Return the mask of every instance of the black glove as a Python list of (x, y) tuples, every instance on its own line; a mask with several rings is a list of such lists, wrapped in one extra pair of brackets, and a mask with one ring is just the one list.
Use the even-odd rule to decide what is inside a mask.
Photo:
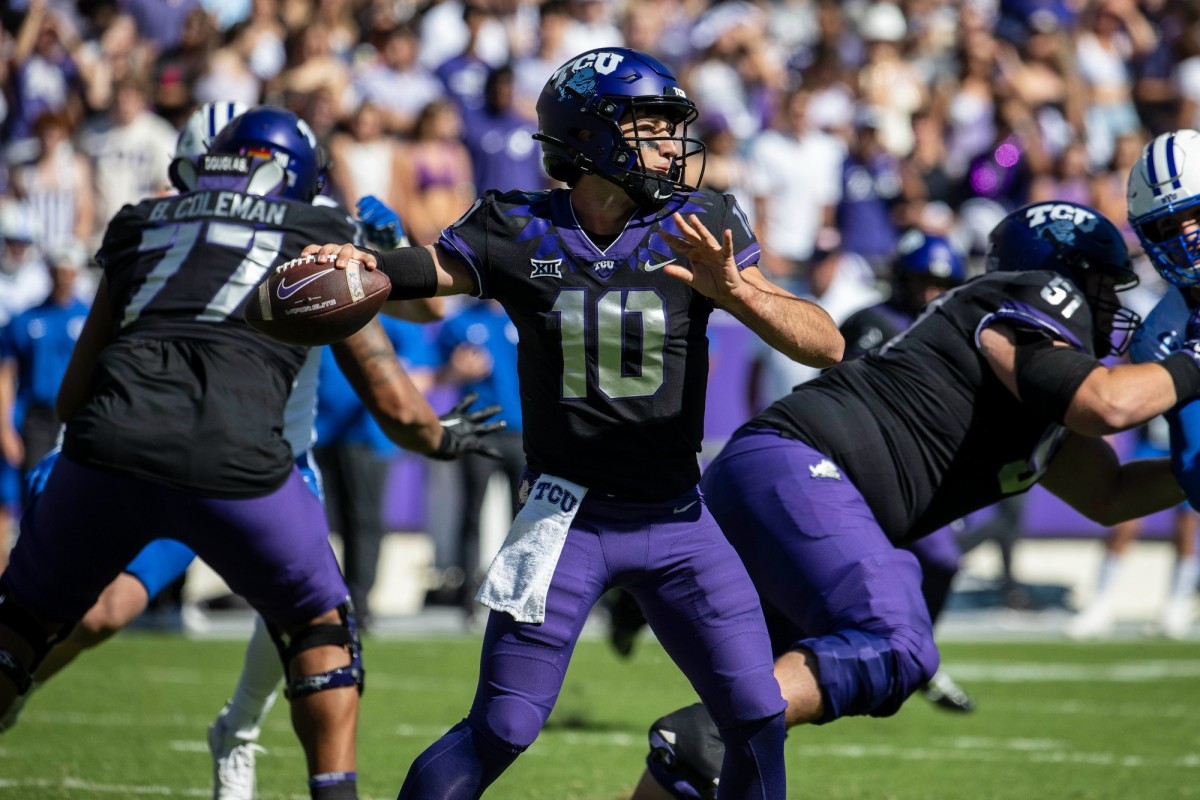
[(429, 457), (440, 460), (452, 460), (466, 453), (476, 453), (495, 459), (502, 459), (502, 454), (498, 450), (486, 444), (481, 437), (507, 427), (504, 421), (485, 422), (491, 417), (500, 412), (501, 406), (493, 405), (468, 413), (467, 408), (477, 399), (477, 394), (471, 393), (462, 398), (456, 406), (440, 417), (443, 433), (437, 450)]

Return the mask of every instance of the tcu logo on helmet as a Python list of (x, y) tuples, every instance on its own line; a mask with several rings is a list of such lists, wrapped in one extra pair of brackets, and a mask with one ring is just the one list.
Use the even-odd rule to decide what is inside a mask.
[(1027, 209), (1026, 217), (1031, 227), (1038, 227), (1049, 221), (1070, 221), (1077, 225), (1081, 225), (1086, 221), (1096, 219), (1096, 215), (1084, 208), (1077, 206), (1065, 204), (1042, 204)]
[(624, 59), (624, 55), (605, 51), (597, 53), (587, 53), (560, 68), (554, 77), (556, 83), (560, 82), (568, 71), (575, 72), (590, 68), (601, 74), (606, 75), (612, 73)]

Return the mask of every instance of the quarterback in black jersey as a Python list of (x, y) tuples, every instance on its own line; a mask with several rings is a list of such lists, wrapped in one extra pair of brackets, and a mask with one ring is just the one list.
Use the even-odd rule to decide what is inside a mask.
[(723, 799), (784, 797), (783, 701), (771, 672), (770, 645), (756, 596), (742, 565), (714, 522), (696, 486), (707, 375), (707, 319), (720, 305), (781, 351), (814, 366), (828, 366), (839, 360), (843, 344), (828, 314), (768, 283), (756, 267), (759, 247), (734, 199), (684, 185), (685, 163), (703, 159), (703, 146), (686, 134), (698, 111), (665, 66), (639, 51), (613, 47), (580, 54), (554, 73), (538, 101), (539, 138), (548, 172), (573, 188), (546, 192), (485, 193), (433, 246), (378, 255), (335, 243), (304, 250), (343, 266), (352, 259), (383, 269), (393, 281), (393, 298), (465, 293), (499, 300), (519, 330), (519, 369), (527, 472), (520, 489), (525, 502), (479, 593), (490, 608), (477, 693), (468, 716), (415, 760), (399, 798), (476, 798), (535, 739), (555, 703), (575, 641), (593, 604), (612, 586), (624, 586), (634, 594), (663, 645), (712, 710), (727, 751), (720, 782)]
[[(764, 603), (789, 724), (825, 723), (846, 715), (888, 716), (935, 673), (939, 661), (916, 560), (903, 546), (977, 509), (1039, 483), (1085, 515), (1106, 526), (1171, 507), (1183, 498), (1166, 459), (1120, 463), (1102, 436), (1141, 424), (1200, 391), (1200, 368), (1190, 349), (1158, 364), (1105, 366), (1098, 358), (1123, 349), (1138, 318), (1120, 306), (1116, 293), (1137, 283), (1119, 230), (1096, 211), (1072, 203), (1050, 202), (1024, 207), (1006, 216), (991, 233), (987, 273), (932, 301), (913, 326), (862, 358), (841, 364), (779, 400), (740, 429), (705, 473), (701, 486), (715, 516), (748, 568)], [(651, 728), (652, 749), (671, 752), (672, 775), (703, 790), (714, 771), (696, 741), (711, 741), (711, 723), (698, 706), (666, 716)]]

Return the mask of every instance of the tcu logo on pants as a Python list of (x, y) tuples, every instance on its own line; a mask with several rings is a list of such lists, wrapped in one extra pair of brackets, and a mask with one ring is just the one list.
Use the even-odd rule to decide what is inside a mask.
[(544, 499), (550, 503), (559, 506), (563, 513), (569, 513), (575, 508), (579, 498), (556, 483), (548, 481), (539, 481), (534, 488), (534, 497), (540, 501)]

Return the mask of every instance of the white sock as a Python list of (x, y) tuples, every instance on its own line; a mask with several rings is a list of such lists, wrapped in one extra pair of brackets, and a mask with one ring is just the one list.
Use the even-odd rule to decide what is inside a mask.
[(238, 732), (239, 736), (250, 740), (257, 739), (259, 725), (276, 700), (283, 675), (278, 651), (261, 616), (256, 616), (254, 631), (247, 647), (243, 669), (232, 697), (221, 713), (227, 728)]
[(1106, 552), (1099, 569), (1093, 604), (1109, 602), (1115, 580), (1122, 562), (1122, 556)]
[(1170, 594), (1170, 600), (1188, 600), (1197, 589), (1197, 584), (1200, 579), (1200, 556), (1193, 554), (1177, 560), (1174, 566)]

